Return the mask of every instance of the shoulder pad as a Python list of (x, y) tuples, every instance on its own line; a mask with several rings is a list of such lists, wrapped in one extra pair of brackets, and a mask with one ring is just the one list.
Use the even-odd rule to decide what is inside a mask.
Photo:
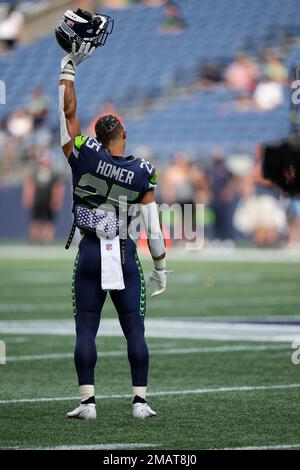
[(149, 180), (151, 185), (153, 185), (153, 187), (156, 187), (158, 183), (158, 173), (157, 169), (153, 168), (154, 172), (152, 176), (150, 176)]
[(83, 144), (87, 141), (89, 137), (87, 136), (76, 136), (74, 140), (74, 145), (77, 150), (80, 150)]

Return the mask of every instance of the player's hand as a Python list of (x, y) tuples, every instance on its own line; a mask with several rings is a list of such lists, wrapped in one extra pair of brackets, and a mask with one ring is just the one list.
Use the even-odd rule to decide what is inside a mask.
[(155, 289), (151, 296), (152, 298), (161, 294), (166, 290), (167, 284), (167, 278), (169, 274), (174, 271), (160, 270), (154, 269), (152, 273), (149, 278), (149, 283), (153, 283), (155, 287)]
[(70, 53), (62, 59), (61, 64), (61, 70), (64, 70), (67, 64), (71, 62), (75, 69), (80, 63), (81, 63), (88, 58), (93, 54), (96, 48), (92, 46), (90, 42), (83, 42), (80, 47), (78, 51), (76, 53), (76, 45), (74, 42), (72, 45), (72, 52)]

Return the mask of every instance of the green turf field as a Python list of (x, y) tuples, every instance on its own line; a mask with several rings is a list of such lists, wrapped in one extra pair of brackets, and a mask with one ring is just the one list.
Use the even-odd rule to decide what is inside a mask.
[[(155, 325), (149, 341), (151, 358), (149, 402), (158, 413), (158, 417), (140, 422), (132, 419), (130, 401), (131, 386), (124, 338), (106, 333), (97, 339), (99, 356), (96, 375), (98, 418), (96, 422), (66, 421), (64, 414), (77, 404), (77, 385), (72, 357), (74, 340), (68, 320), (72, 321), (70, 290), (72, 267), (72, 259), (31, 259), (30, 255), (22, 260), (7, 257), (0, 259), (0, 339), (6, 342), (7, 364), (0, 366), (0, 448), (34, 448), (91, 446), (95, 448), (168, 449), (235, 448), (243, 447), (300, 448), (299, 420), (300, 416), (300, 365), (293, 365), (291, 361), (292, 348), (289, 338), (278, 341), (276, 334), (282, 330), (280, 326), (270, 325), (269, 337), (259, 341), (247, 339), (248, 325), (237, 331), (235, 339), (216, 339), (210, 332), (207, 337), (201, 336), (201, 322), (221, 322), (237, 319), (300, 320), (300, 271), (297, 263), (171, 261), (169, 267), (175, 270), (166, 294), (158, 299), (148, 299), (147, 323)], [(161, 338), (156, 322), (161, 319), (182, 329), (182, 337), (170, 334)], [(104, 325), (116, 316), (109, 301), (103, 313)], [(61, 325), (62, 331), (47, 331), (48, 325)], [(29, 321), (33, 331), (17, 329)], [(33, 329), (47, 321), (41, 334)], [(193, 336), (188, 327), (199, 324)], [(150, 271), (150, 262), (144, 263), (146, 273)]]

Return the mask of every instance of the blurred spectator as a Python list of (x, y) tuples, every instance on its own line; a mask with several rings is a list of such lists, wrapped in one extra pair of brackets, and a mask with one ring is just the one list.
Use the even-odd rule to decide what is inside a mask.
[(297, 195), (297, 197), (293, 197), (290, 201), (288, 208), (288, 243), (290, 247), (298, 247), (299, 249), (300, 243), (300, 199)]
[(261, 171), (262, 150), (258, 147), (256, 152), (254, 165), (250, 171), (245, 176), (241, 186), (241, 194), (242, 198), (238, 206), (234, 215), (234, 224), (237, 229), (246, 236), (251, 236), (258, 247), (274, 247), (278, 245), (281, 236), (286, 233), (287, 221), (285, 209), (279, 201), (279, 191), (268, 181), (263, 178)]
[(232, 208), (237, 194), (236, 181), (227, 168), (223, 150), (222, 148), (215, 148), (212, 153), (211, 158), (211, 162), (207, 170), (208, 182), (211, 196), (210, 207), (214, 215), (214, 221), (212, 235), (214, 239), (222, 241), (228, 240), (234, 238), (232, 222)]
[[(147, 6), (156, 7), (164, 4), (167, 3), (168, 0), (136, 0), (140, 3)], [(135, 0), (128, 0), (131, 1), (133, 3), (137, 1)]]
[(64, 185), (51, 168), (51, 157), (47, 151), (44, 151), (37, 160), (36, 168), (30, 178), (25, 182), (23, 190), (23, 204), (24, 208), (30, 211), (30, 218), (29, 233), (31, 242), (34, 243), (48, 244), (52, 243), (55, 235), (55, 217), (62, 207), (64, 196)]
[(264, 75), (270, 80), (274, 82), (277, 82), (283, 85), (287, 85), (288, 81), (288, 70), (279, 58), (273, 55), (268, 55), (266, 60), (266, 64), (263, 69), (264, 69)]
[(283, 88), (281, 84), (268, 78), (269, 77), (264, 77), (262, 81), (258, 84), (254, 92), (253, 97), (254, 103), (259, 111), (269, 111), (277, 107), (282, 105), (284, 101), (284, 97)]
[(257, 66), (247, 55), (243, 54), (239, 54), (233, 63), (229, 65), (225, 73), (226, 82), (228, 87), (233, 90), (238, 92), (243, 91), (248, 91), (251, 95), (255, 87), (256, 82), (259, 77), (259, 70)]
[(48, 116), (51, 104), (51, 98), (45, 95), (42, 88), (38, 87), (32, 91), (32, 95), (27, 106), (27, 110), (33, 119), (34, 128), (37, 128), (44, 124), (45, 120)]
[(8, 134), (6, 121), (4, 119), (0, 119), (0, 162), (1, 166), (0, 171), (0, 180), (1, 180), (6, 170), (6, 156), (7, 148), (9, 144), (9, 134)]
[(31, 147), (38, 147), (45, 148), (51, 145), (52, 141), (52, 134), (51, 130), (47, 124), (46, 120), (49, 114), (50, 109), (52, 100), (51, 98), (45, 95), (42, 88), (37, 87), (33, 89), (31, 97), (27, 105), (27, 110), (28, 114), (31, 118), (33, 123), (33, 127), (32, 131), (25, 140), (24, 144), (26, 148)]
[(113, 8), (117, 9), (127, 7), (129, 3), (133, 3), (128, 0), (103, 0), (103, 5), (109, 8)]
[(196, 189), (192, 181), (191, 174), (191, 170), (188, 158), (184, 153), (177, 153), (175, 156), (171, 164), (164, 173), (162, 194), (165, 201), (169, 204), (178, 203), (182, 206), (185, 204), (193, 204), (196, 196)]
[(75, 0), (74, 10), (77, 10), (75, 9), (79, 8), (92, 12), (96, 11), (95, 10), (95, 1), (93, 0)]
[(4, 119), (0, 119), (0, 158), (1, 156), (1, 149), (3, 149), (6, 145), (9, 138), (9, 137), (7, 132), (6, 123)]
[(139, 3), (145, 5), (145, 6), (156, 7), (166, 3), (169, 0), (102, 0), (102, 4), (107, 7), (112, 8), (124, 8), (124, 7)]
[(165, 202), (170, 205), (175, 204), (179, 204), (181, 210), (176, 211), (174, 218), (174, 230), (177, 235), (176, 236), (180, 235), (181, 239), (184, 239), (184, 215), (185, 205), (189, 205), (192, 211), (192, 218), (195, 219), (195, 205), (197, 198), (197, 191), (201, 185), (199, 182), (199, 176), (202, 177), (202, 174), (191, 167), (187, 155), (183, 153), (177, 153), (174, 158), (171, 164), (162, 176), (161, 183), (161, 195), (164, 201)]
[(190, 171), (191, 177), (190, 175), (191, 182), (195, 188), (195, 192), (194, 203), (207, 204), (210, 199), (210, 190), (205, 172), (202, 167), (200, 161), (190, 164)]
[(172, 1), (167, 1), (164, 7), (164, 14), (165, 16), (163, 22), (159, 28), (161, 32), (172, 33), (179, 33), (183, 31), (187, 28), (187, 25), (183, 19), (180, 8)]
[(226, 163), (226, 167), (230, 174), (238, 178), (243, 178), (248, 175), (251, 170), (253, 165), (251, 157), (246, 154), (234, 154), (227, 158)]
[(24, 18), (22, 13), (18, 9), (17, 5), (12, 4), (9, 8), (6, 16), (0, 23), (0, 42), (5, 46), (6, 50), (10, 50), (14, 48), (19, 40), (23, 29), (24, 23)]
[(31, 115), (24, 109), (16, 109), (12, 114), (8, 120), (7, 126), (8, 130), (13, 137), (22, 138), (29, 135), (33, 129), (33, 119)]
[(211, 61), (207, 61), (203, 63), (202, 63), (200, 67), (199, 74), (199, 82), (200, 86), (207, 89), (219, 84), (223, 81), (223, 72), (221, 67), (217, 62)]

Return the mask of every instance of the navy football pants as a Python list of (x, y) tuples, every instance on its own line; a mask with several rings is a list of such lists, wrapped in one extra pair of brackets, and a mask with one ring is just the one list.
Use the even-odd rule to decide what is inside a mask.
[[(95, 340), (99, 326), (101, 313), (107, 294), (101, 287), (101, 269), (100, 240), (94, 237), (84, 236), (79, 245), (79, 251), (75, 263), (73, 282), (73, 302), (76, 326), (76, 344), (74, 358), (78, 377), (79, 385), (94, 384), (94, 371), (97, 359), (97, 353)], [(127, 352), (131, 369), (132, 385), (137, 386), (147, 386), (149, 355), (144, 333), (145, 285), (142, 269), (136, 251), (135, 243), (129, 238), (125, 242), (125, 262), (122, 266), (125, 286), (124, 290), (110, 292), (111, 297), (119, 316), (120, 324), (127, 341)]]

